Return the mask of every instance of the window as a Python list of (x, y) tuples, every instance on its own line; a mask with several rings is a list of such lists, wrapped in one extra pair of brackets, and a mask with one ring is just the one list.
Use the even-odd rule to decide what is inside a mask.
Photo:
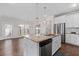
[(9, 38), (12, 34), (12, 25), (8, 24), (6, 24), (3, 26), (4, 34), (5, 36), (9, 36)]

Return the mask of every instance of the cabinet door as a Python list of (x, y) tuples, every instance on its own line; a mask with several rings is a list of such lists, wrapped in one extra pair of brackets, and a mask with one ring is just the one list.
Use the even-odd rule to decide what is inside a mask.
[(61, 46), (61, 40), (60, 36), (59, 36), (52, 38), (52, 56)]
[(72, 15), (66, 15), (66, 21), (65, 19), (66, 25), (66, 27), (73, 27), (73, 19)]
[(22, 48), (22, 55), (27, 56), (39, 56), (39, 44), (35, 42), (30, 39), (25, 38), (20, 40), (20, 45)]
[(61, 45), (61, 36), (59, 36), (57, 37), (58, 41), (56, 42), (58, 42), (58, 46), (60, 49)]
[(52, 56), (57, 50), (57, 46), (55, 38), (53, 38), (52, 41)]
[(66, 43), (71, 43), (71, 34), (66, 34)]
[(66, 27), (79, 27), (79, 13), (75, 13), (75, 14), (66, 15)]
[(76, 43), (79, 47), (79, 35), (76, 35), (76, 40), (75, 38), (76, 42)]
[(25, 39), (26, 41), (26, 46), (27, 44), (26, 48), (27, 52), (26, 52), (28, 56), (39, 56), (39, 44), (29, 39)]
[(73, 19), (73, 27), (79, 27), (79, 13), (76, 13), (72, 15)]
[(78, 45), (79, 47), (79, 35), (71, 34), (71, 44), (76, 45)]
[(77, 40), (76, 37), (76, 35), (75, 34), (71, 34), (71, 44), (75, 44)]
[(73, 44), (74, 45), (78, 45), (79, 47), (79, 35), (73, 34), (66, 34), (66, 43)]

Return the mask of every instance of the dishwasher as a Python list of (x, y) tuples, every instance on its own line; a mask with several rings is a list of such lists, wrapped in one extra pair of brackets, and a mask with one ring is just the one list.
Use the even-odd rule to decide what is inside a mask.
[(40, 49), (39, 47), (39, 52), (40, 54), (38, 55), (43, 56), (51, 56), (52, 54), (52, 39), (47, 39), (47, 40), (40, 42), (39, 45)]

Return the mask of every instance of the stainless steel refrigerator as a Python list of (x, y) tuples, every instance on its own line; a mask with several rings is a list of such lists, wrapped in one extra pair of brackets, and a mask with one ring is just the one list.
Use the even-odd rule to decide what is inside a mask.
[(66, 27), (65, 23), (57, 23), (59, 24), (54, 24), (54, 33), (61, 35), (61, 42), (64, 43), (65, 43), (65, 31), (66, 33), (65, 27)]

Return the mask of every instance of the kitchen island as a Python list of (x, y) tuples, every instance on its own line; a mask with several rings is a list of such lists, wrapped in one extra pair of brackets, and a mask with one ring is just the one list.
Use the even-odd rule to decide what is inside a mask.
[[(54, 55), (54, 53), (61, 47), (61, 38), (60, 35), (46, 35), (46, 36), (30, 36), (29, 38), (26, 37), (21, 41), (22, 44), (21, 44), (23, 48), (25, 48), (24, 50), (27, 51), (25, 52), (24, 55), (28, 55), (28, 56), (51, 56), (51, 55)], [(24, 41), (23, 41), (24, 40)], [(23, 43), (22, 42), (23, 42)], [(27, 42), (27, 43), (26, 43)], [(27, 53), (26, 52), (27, 52)]]
[[(45, 56), (43, 55), (48, 56), (53, 55), (61, 46), (61, 43), (59, 44), (60, 46), (58, 46), (55, 44), (53, 43), (57, 40), (56, 39), (60, 40), (59, 39), (60, 37), (60, 35), (53, 35), (49, 36), (32, 36), (26, 37), (24, 36), (16, 38), (11, 38), (0, 40), (0, 55), (5, 55), (3, 56), (8, 55), (13, 55), (17, 56), (15, 55), (20, 56)], [(59, 41), (57, 42), (55, 43), (61, 42), (60, 41)], [(59, 37), (57, 38), (55, 37)]]

